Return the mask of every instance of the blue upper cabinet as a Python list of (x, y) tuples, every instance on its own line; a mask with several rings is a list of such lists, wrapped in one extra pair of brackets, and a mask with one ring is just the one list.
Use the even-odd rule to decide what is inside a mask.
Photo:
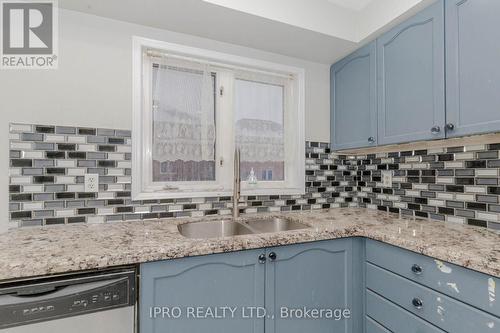
[(444, 138), (445, 112), (444, 71), (444, 13), (443, 2), (439, 1), (388, 32), (377, 40), (378, 110), (378, 144), (398, 143), (419, 140)]
[(500, 131), (500, 68), (498, 64), (500, 57), (500, 1), (484, 0), (446, 0), (446, 48), (447, 110), (448, 136), (460, 136), (470, 134), (496, 131)]
[(499, 28), (500, 1), (484, 0), (440, 0), (386, 33), (373, 42), (331, 66), (331, 129), (332, 147), (337, 150), (460, 136), (500, 131), (500, 67), (497, 63), (500, 56)]
[(331, 66), (331, 133), (332, 147), (337, 150), (342, 149), (362, 147), (375, 145), (377, 137), (376, 62), (376, 42), (372, 42)]

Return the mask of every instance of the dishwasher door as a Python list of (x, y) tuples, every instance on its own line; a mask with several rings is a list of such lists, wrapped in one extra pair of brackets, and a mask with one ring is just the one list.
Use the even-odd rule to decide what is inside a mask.
[(116, 333), (134, 333), (134, 318), (135, 314), (133, 305), (121, 308), (88, 314), (41, 322), (8, 328), (4, 329), (0, 329), (0, 333)]
[(135, 332), (135, 317), (136, 287), (134, 270), (121, 271), (71, 276), (36, 281), (36, 283), (25, 282), (0, 286), (0, 333), (23, 333), (27, 332), (46, 333), (95, 333), (111, 333), (116, 332), (131, 333)]

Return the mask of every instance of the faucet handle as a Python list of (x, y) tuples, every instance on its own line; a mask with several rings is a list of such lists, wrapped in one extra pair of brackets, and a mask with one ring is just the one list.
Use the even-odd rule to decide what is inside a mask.
[(251, 170), (247, 179), (247, 182), (250, 184), (257, 184), (258, 181), (253, 168), (251, 168)]

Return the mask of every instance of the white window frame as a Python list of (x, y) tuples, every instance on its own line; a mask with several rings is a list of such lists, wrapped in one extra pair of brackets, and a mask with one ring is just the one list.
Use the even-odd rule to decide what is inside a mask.
[[(143, 91), (151, 91), (147, 84), (151, 82), (150, 73), (152, 65), (145, 53), (149, 50), (161, 51), (170, 55), (205, 61), (231, 67), (270, 74), (289, 75), (293, 78), (289, 87), (285, 87), (285, 93), (293, 97), (293, 105), (285, 105), (284, 115), (285, 159), (285, 181), (260, 181), (256, 184), (249, 184), (242, 178), (241, 195), (252, 195), (301, 194), (305, 193), (305, 120), (304, 103), (305, 91), (304, 82), (305, 74), (303, 69), (209, 50), (133, 36), (133, 77), (132, 172), (132, 200), (225, 196), (231, 195), (233, 182), (234, 136), (234, 127), (232, 105), (234, 74), (229, 71), (216, 69), (216, 91), (223, 87), (223, 95), (216, 94), (216, 182), (190, 182), (152, 183), (152, 174), (151, 119), (151, 101)], [(292, 99), (285, 97), (285, 102)]]

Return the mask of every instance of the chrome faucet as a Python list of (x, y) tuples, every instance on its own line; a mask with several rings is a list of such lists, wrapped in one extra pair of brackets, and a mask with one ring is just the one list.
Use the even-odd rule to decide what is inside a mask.
[(238, 218), (239, 216), (239, 210), (238, 205), (240, 197), (241, 184), (240, 169), (240, 150), (236, 147), (234, 154), (234, 167), (233, 190), (233, 196), (232, 200), (233, 210), (233, 218)]

